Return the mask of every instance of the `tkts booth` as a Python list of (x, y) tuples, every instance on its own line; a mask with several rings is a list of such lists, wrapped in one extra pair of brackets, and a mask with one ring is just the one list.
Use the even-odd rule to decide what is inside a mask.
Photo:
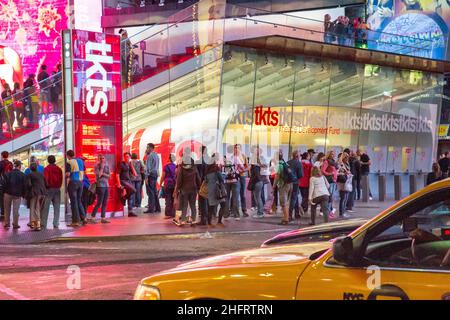
[(122, 109), (120, 61), (120, 36), (77, 30), (64, 30), (62, 39), (63, 43), (63, 69), (65, 117), (65, 144), (66, 150), (73, 149), (77, 157), (85, 159), (86, 173), (91, 182), (95, 181), (94, 167), (97, 162), (98, 155), (103, 153), (111, 171), (111, 175), (109, 183), (110, 189), (107, 210), (110, 213), (124, 212), (117, 186), (117, 169), (122, 157)]

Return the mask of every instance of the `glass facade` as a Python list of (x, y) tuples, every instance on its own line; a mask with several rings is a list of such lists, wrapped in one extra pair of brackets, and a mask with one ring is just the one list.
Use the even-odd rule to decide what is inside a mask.
[(335, 150), (339, 152), (348, 147), (366, 151), (372, 160), (372, 172), (388, 173), (425, 172), (430, 170), (437, 146), (436, 133), (440, 106), (433, 97), (442, 91), (442, 75), (420, 71), (394, 69), (390, 67), (370, 65), (313, 57), (276, 54), (236, 46), (224, 45), (222, 58), (127, 102), (124, 106), (125, 147), (143, 153), (147, 142), (160, 142), (163, 136), (170, 137), (171, 147), (165, 152), (172, 152), (180, 156), (184, 147), (191, 146), (200, 159), (200, 146), (206, 145), (210, 153), (217, 151), (224, 155), (232, 154), (232, 146), (236, 143), (242, 144), (245, 153), (250, 155), (253, 146), (262, 147), (264, 156), (270, 159), (276, 150), (283, 148), (286, 154), (298, 149), (303, 152), (310, 148), (320, 151)]

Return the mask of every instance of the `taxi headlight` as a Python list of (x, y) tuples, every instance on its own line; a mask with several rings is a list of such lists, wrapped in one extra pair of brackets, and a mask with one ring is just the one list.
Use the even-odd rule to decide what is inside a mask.
[(134, 299), (135, 300), (160, 300), (160, 293), (158, 288), (154, 286), (143, 284), (139, 284), (135, 292)]

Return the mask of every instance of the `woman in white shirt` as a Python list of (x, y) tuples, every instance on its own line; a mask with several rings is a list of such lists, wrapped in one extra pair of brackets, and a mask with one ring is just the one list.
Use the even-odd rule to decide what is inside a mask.
[(329, 195), (329, 183), (322, 174), (320, 168), (315, 165), (312, 170), (310, 181), (309, 192), (309, 201), (311, 205), (311, 220), (310, 225), (315, 225), (316, 208), (319, 204), (321, 206), (321, 210), (323, 214), (324, 223), (328, 222), (328, 215), (329, 211), (328, 207)]

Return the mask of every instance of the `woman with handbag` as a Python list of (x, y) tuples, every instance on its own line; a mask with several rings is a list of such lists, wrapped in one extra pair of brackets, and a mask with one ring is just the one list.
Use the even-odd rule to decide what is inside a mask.
[(328, 207), (331, 217), (333, 217), (336, 210), (333, 207), (333, 196), (336, 190), (337, 170), (338, 165), (335, 159), (336, 154), (334, 150), (332, 150), (327, 153), (326, 158), (323, 162), (321, 166), (321, 171), (324, 176), (329, 184), (329, 202)]
[(106, 218), (106, 209), (109, 192), (109, 185), (108, 181), (110, 177), (110, 170), (104, 155), (100, 154), (98, 157), (98, 161), (94, 168), (95, 178), (96, 176), (96, 182), (92, 185), (95, 185), (95, 192), (97, 195), (97, 199), (96, 204), (92, 212), (91, 217), (91, 221), (95, 223), (95, 217), (98, 210), (101, 205), (101, 223), (111, 223)]
[(214, 153), (211, 158), (211, 163), (206, 167), (205, 176), (205, 180), (207, 188), (208, 210), (207, 222), (209, 226), (212, 226), (212, 217), (216, 215), (219, 204), (221, 206), (218, 217), (217, 226), (223, 226), (222, 220), (224, 212), (227, 208), (226, 204), (226, 196), (224, 183), (224, 179), (221, 173), (221, 169), (219, 165), (218, 166), (219, 157), (218, 153)]
[(337, 183), (337, 188), (339, 192), (339, 199), (340, 197), (339, 206), (339, 217), (349, 217), (345, 212), (345, 208), (346, 208), (349, 195), (351, 191), (351, 185), (353, 177), (350, 171), (349, 159), (349, 155), (345, 152), (340, 155), (338, 162), (339, 170), (338, 168)]
[(309, 186), (309, 193), (308, 197), (311, 207), (311, 220), (310, 225), (315, 225), (316, 209), (320, 204), (323, 215), (324, 223), (328, 223), (328, 214), (329, 190), (329, 184), (325, 177), (323, 176), (319, 167), (315, 166), (312, 169), (310, 181)]
[(165, 189), (164, 190), (165, 208), (165, 219), (175, 218), (174, 193), (175, 186), (176, 182), (176, 174), (175, 155), (170, 153), (169, 158), (169, 162), (164, 166), (162, 174), (160, 181), (161, 188)]

